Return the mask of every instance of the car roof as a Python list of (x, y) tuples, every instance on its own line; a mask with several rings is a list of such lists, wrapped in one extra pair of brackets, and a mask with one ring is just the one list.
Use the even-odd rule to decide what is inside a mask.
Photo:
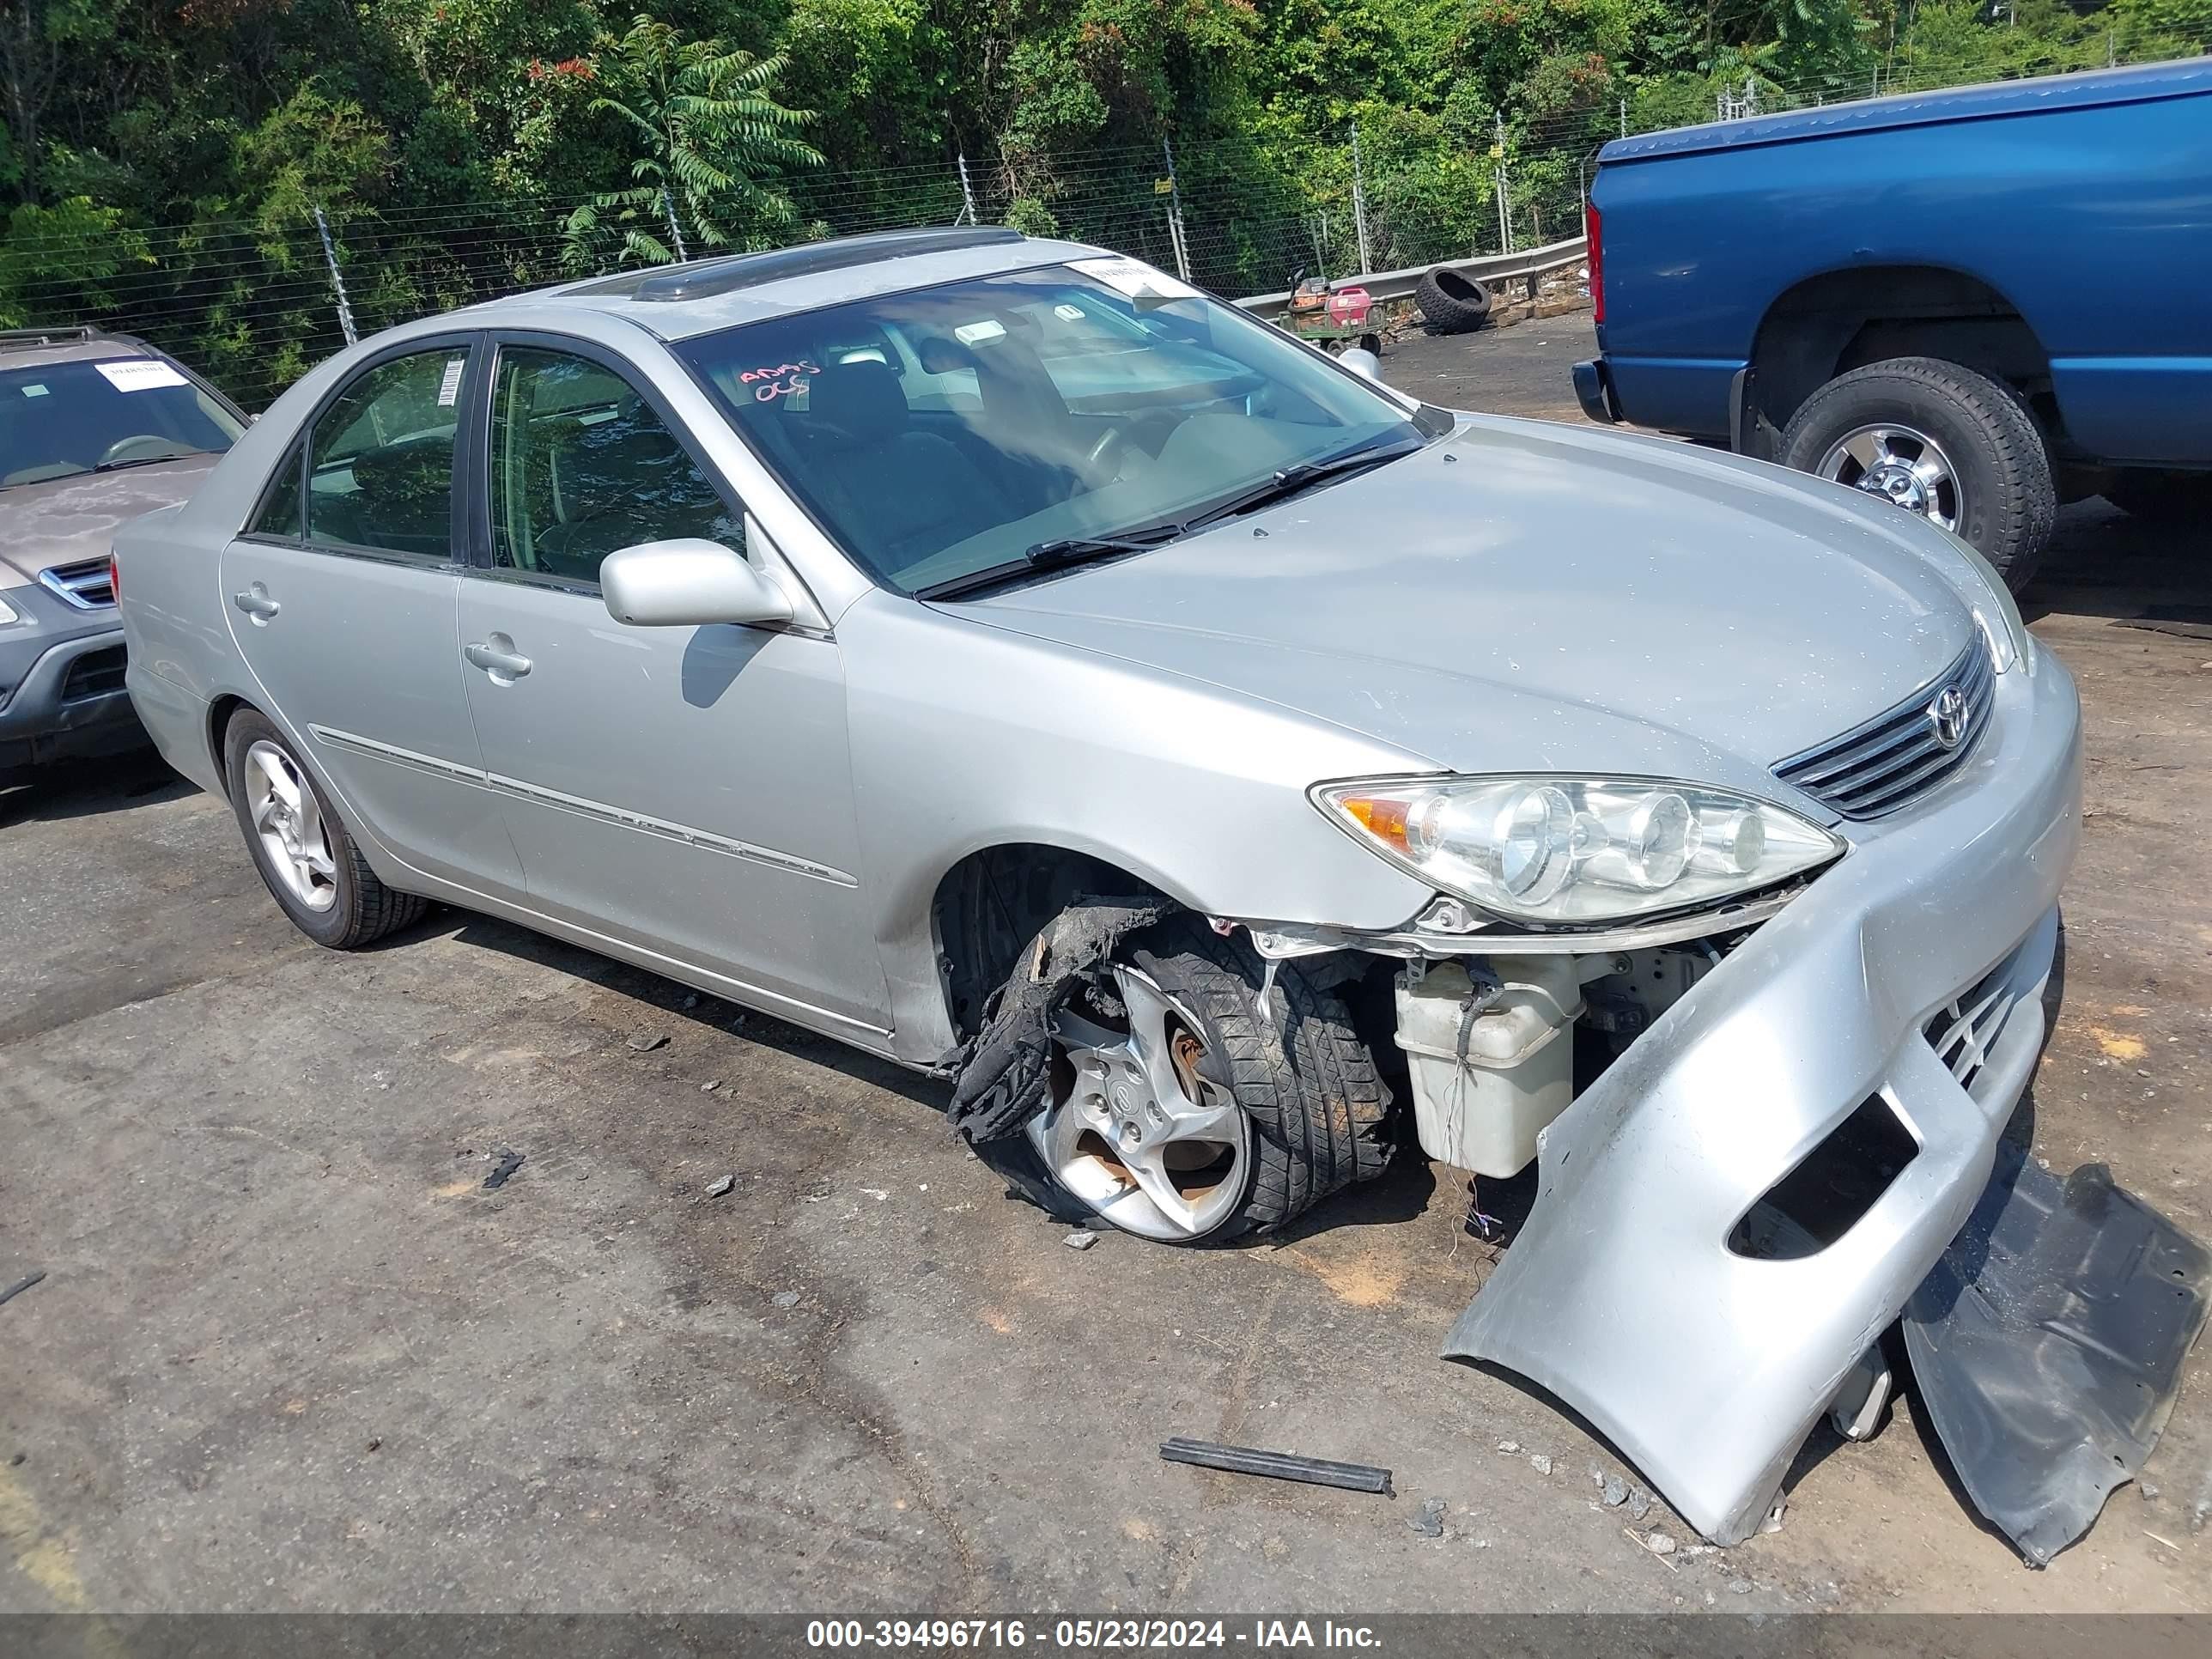
[(1735, 149), (1859, 131), (2212, 94), (2212, 65), (2199, 58), (2110, 70), (2040, 76), (1901, 94), (1614, 139), (1599, 151), (1600, 164), (1616, 164), (1700, 151)]
[(134, 357), (170, 361), (159, 349), (131, 336), (110, 334), (94, 326), (0, 330), (0, 370), (32, 368), (62, 362), (105, 361)]
[(1082, 243), (1030, 237), (1000, 227), (938, 227), (836, 239), (772, 251), (700, 258), (680, 264), (629, 271), (490, 301), (439, 319), (447, 325), (499, 326), (502, 319), (566, 310), (620, 317), (668, 341), (894, 293), (1102, 255), (1104, 251)]

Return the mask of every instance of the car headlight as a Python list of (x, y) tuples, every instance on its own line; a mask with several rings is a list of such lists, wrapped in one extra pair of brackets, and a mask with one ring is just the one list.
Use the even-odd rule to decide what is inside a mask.
[(1314, 786), (1310, 797), (1322, 811), (1358, 841), (1422, 879), (1500, 915), (1550, 924), (1613, 921), (1691, 907), (1771, 885), (1832, 860), (1845, 844), (1828, 831), (1774, 805), (1703, 786), (1650, 780), (1562, 777), (1458, 777), (1433, 775), (1349, 781)]

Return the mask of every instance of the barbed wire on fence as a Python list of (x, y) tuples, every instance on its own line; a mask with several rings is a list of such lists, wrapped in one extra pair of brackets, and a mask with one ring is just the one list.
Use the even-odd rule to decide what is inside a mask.
[[(1496, 112), (1494, 132), (1408, 151), (1346, 137), (1287, 158), (1249, 142), (1097, 149), (1066, 156), (970, 157), (780, 179), (790, 211), (781, 240), (807, 240), (935, 223), (1010, 223), (1128, 252), (1228, 295), (1281, 289), (1298, 270), (1336, 278), (1528, 246), (1577, 234), (1597, 153), (1609, 140), (1685, 125), (1684, 112), (1724, 119), (1916, 93), (1990, 77), (1911, 53), (1887, 59), (1856, 88), (1834, 76), (1787, 83), (1753, 71), (1725, 82), (1650, 82), (1566, 110)], [(295, 212), (139, 230), (104, 222), (8, 236), (13, 320), (43, 327), (89, 324), (140, 335), (192, 362), (251, 406), (263, 403), (356, 332), (363, 336), (413, 318), (611, 269), (623, 255), (621, 239), (579, 237), (570, 217), (586, 198), (549, 194), (491, 200), (326, 206), (327, 246), (311, 203)], [(2018, 70), (2035, 75), (2207, 51), (2212, 34), (2169, 29), (2139, 40), (2088, 26)], [(673, 230), (693, 255), (715, 252), (664, 203), (668, 218), (639, 224), (657, 240)]]

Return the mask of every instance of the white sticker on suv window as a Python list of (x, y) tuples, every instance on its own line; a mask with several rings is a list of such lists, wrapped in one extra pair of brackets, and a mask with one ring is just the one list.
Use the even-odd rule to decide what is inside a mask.
[(21, 394), (26, 398), (37, 398), (49, 395), (48, 388), (42, 384), (25, 383), (20, 386)]
[(189, 385), (187, 379), (169, 364), (152, 358), (94, 362), (94, 367), (118, 391), (128, 392)]
[(1127, 296), (1152, 295), (1168, 300), (1196, 297), (1199, 290), (1136, 259), (1118, 256), (1071, 261), (1071, 268), (1092, 276)]
[(455, 405), (466, 363), (465, 356), (449, 360), (446, 366), (437, 399), (439, 407), (450, 407)]

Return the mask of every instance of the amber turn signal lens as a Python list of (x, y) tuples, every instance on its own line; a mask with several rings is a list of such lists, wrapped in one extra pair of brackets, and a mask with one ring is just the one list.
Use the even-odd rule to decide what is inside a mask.
[(1407, 850), (1407, 804), (1403, 799), (1362, 797), (1348, 797), (1339, 802), (1341, 809), (1370, 834), (1401, 852)]

